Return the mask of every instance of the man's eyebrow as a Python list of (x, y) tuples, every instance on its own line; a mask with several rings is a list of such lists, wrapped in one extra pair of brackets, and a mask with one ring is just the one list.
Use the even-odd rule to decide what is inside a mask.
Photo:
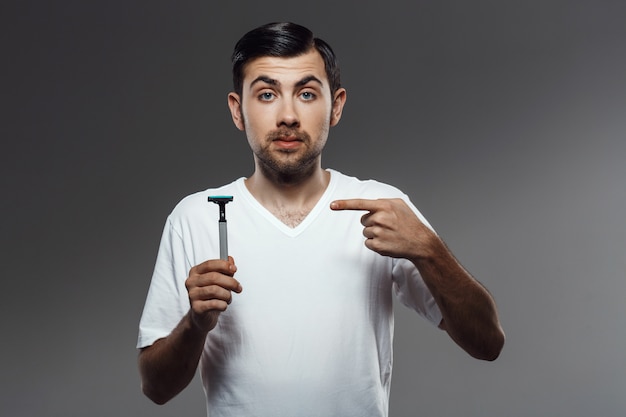
[(259, 82), (262, 82), (271, 85), (276, 85), (280, 84), (278, 81), (269, 77), (261, 75), (261, 76), (258, 77), (250, 83), (250, 87)]
[[(278, 80), (271, 78), (267, 76), (262, 75), (259, 76), (250, 83), (250, 88), (259, 82), (262, 82), (273, 86), (280, 85), (280, 82)], [(312, 81), (317, 83), (323, 86), (323, 82), (315, 76), (311, 75), (305, 77), (298, 81), (295, 85), (296, 87), (300, 87), (305, 85)]]
[(318, 78), (312, 75), (311, 75), (302, 79), (296, 83), (296, 87), (300, 87), (305, 85), (312, 81), (317, 83), (321, 85), (319, 86), (323, 86), (323, 82)]

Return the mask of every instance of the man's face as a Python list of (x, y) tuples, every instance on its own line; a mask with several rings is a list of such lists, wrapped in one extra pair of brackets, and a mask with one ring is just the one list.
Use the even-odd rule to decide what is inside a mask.
[(323, 60), (319, 53), (313, 49), (308, 53), (292, 58), (261, 57), (248, 62), (244, 69), (243, 87), (241, 96), (234, 93), (229, 94), (229, 104), (234, 122), (239, 129), (245, 131), (255, 158), (255, 167), (270, 176), (294, 179), (307, 175), (317, 168), (321, 167), (321, 153), (325, 145), (330, 127), (338, 124), (345, 99), (345, 90), (341, 89), (331, 96)]

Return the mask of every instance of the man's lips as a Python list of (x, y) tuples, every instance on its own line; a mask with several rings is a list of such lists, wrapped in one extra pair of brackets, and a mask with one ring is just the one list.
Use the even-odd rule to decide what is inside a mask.
[(278, 141), (287, 141), (285, 142), (300, 140), (300, 139), (297, 135), (293, 134), (281, 134), (283, 135), (278, 135), (273, 138), (273, 140)]
[(301, 144), (301, 140), (295, 137), (291, 137), (287, 138), (278, 138), (273, 141), (278, 147), (287, 149), (291, 149), (297, 147)]
[(273, 139), (273, 142), (278, 146), (282, 148), (288, 148), (290, 149), (299, 146), (302, 141), (298, 136), (290, 135), (288, 136), (280, 136)]

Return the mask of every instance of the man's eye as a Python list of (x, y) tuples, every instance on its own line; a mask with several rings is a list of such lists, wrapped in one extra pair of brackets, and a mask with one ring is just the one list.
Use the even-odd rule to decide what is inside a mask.
[(302, 92), (301, 95), (302, 99), (307, 101), (312, 100), (315, 98), (315, 94), (311, 92)]
[(259, 95), (259, 98), (264, 101), (269, 101), (273, 99), (274, 98), (274, 94), (270, 92), (264, 92)]

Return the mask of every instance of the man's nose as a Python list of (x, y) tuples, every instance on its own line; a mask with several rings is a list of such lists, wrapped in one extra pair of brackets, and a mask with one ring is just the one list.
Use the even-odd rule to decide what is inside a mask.
[(283, 126), (294, 127), (299, 126), (299, 118), (297, 110), (295, 104), (292, 100), (283, 100), (281, 104), (278, 116), (277, 122), (278, 126)]

